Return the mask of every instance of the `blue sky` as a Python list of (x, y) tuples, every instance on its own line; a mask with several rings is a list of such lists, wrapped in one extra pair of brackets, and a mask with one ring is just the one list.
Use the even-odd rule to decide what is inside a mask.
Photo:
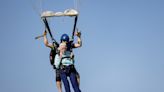
[[(79, 6), (80, 14), (78, 22), (78, 26), (82, 33), (83, 47), (74, 50), (76, 62), (75, 64), (77, 69), (81, 76), (81, 82), (80, 87), (83, 92), (164, 92), (164, 20), (164, 0), (94, 0), (80, 0)], [(1, 0), (0, 7), (1, 14), (0, 21), (0, 29), (1, 34), (0, 39), (1, 44), (0, 47), (0, 92), (57, 92), (55, 81), (55, 74), (49, 62), (49, 52), (51, 50), (44, 46), (43, 39), (36, 40), (33, 38), (43, 33), (44, 26), (37, 13), (39, 9), (35, 9), (34, 6), (38, 6), (33, 3), (40, 0)], [(72, 18), (58, 18), (50, 20), (50, 24), (53, 30), (53, 34), (58, 41), (62, 33), (71, 33)], [(54, 5), (54, 10), (64, 9), (72, 5), (73, 1), (69, 2), (66, 0), (67, 3), (60, 2), (52, 3), (48, 0), (44, 0), (43, 10), (52, 9)]]

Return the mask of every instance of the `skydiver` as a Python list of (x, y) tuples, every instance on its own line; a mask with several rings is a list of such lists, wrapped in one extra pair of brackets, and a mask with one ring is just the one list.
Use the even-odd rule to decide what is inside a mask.
[(78, 39), (78, 43), (72, 44), (71, 42), (70, 44), (69, 37), (67, 34), (63, 34), (61, 37), (61, 42), (59, 48), (58, 47), (59, 52), (60, 53), (56, 54), (55, 59), (55, 65), (58, 70), (59, 68), (61, 78), (64, 84), (65, 90), (66, 92), (70, 92), (70, 87), (69, 82), (67, 78), (68, 77), (69, 77), (73, 88), (75, 92), (81, 92), (80, 88), (79, 90), (79, 85), (77, 79), (77, 75), (76, 77), (77, 72), (74, 66), (74, 60), (73, 56), (74, 57), (72, 53), (71, 48), (77, 48), (82, 46), (82, 43), (80, 38), (81, 34), (82, 33), (77, 33)]
[[(54, 49), (54, 51), (56, 51), (56, 49), (57, 49), (59, 45), (56, 43), (57, 44), (53, 43), (49, 43), (46, 34), (47, 36), (47, 32), (45, 31), (43, 35), (44, 35), (44, 42), (45, 46), (50, 48), (53, 49)], [(59, 92), (62, 92), (62, 88), (61, 81), (60, 73), (59, 69), (56, 69), (56, 85)], [(81, 33), (80, 32), (76, 32), (75, 34), (78, 38), (78, 43), (73, 44), (71, 48), (76, 48), (81, 47), (82, 43), (81, 38)], [(78, 72), (77, 72), (75, 68), (76, 73), (76, 77), (78, 82), (78, 85), (80, 85), (80, 76)], [(54, 60), (52, 55), (50, 58), (52, 61)], [(54, 53), (58, 53), (56, 52), (54, 52)]]

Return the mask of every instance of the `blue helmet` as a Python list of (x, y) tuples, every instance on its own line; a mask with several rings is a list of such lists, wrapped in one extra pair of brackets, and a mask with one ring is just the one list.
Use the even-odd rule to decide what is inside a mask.
[(60, 40), (62, 41), (60, 42), (64, 41), (69, 42), (69, 36), (66, 34), (64, 34), (62, 35)]

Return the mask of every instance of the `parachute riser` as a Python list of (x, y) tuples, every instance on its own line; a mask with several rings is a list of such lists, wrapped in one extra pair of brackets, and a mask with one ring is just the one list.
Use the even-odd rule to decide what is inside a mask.
[(49, 34), (53, 43), (57, 43), (58, 42), (54, 39), (52, 34), (48, 23), (46, 18), (41, 18), (43, 21), (45, 25), (46, 29), (46, 32), (47, 30)]
[(76, 29), (77, 22), (78, 18), (78, 16), (75, 16), (74, 24), (72, 34), (71, 41), (73, 42), (74, 41), (74, 37)]

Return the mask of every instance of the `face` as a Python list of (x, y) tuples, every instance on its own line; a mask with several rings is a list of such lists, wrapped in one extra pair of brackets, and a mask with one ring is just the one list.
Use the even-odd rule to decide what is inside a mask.
[(65, 42), (62, 42), (60, 45), (59, 49), (61, 49), (59, 50), (63, 52), (66, 51), (67, 47)]

